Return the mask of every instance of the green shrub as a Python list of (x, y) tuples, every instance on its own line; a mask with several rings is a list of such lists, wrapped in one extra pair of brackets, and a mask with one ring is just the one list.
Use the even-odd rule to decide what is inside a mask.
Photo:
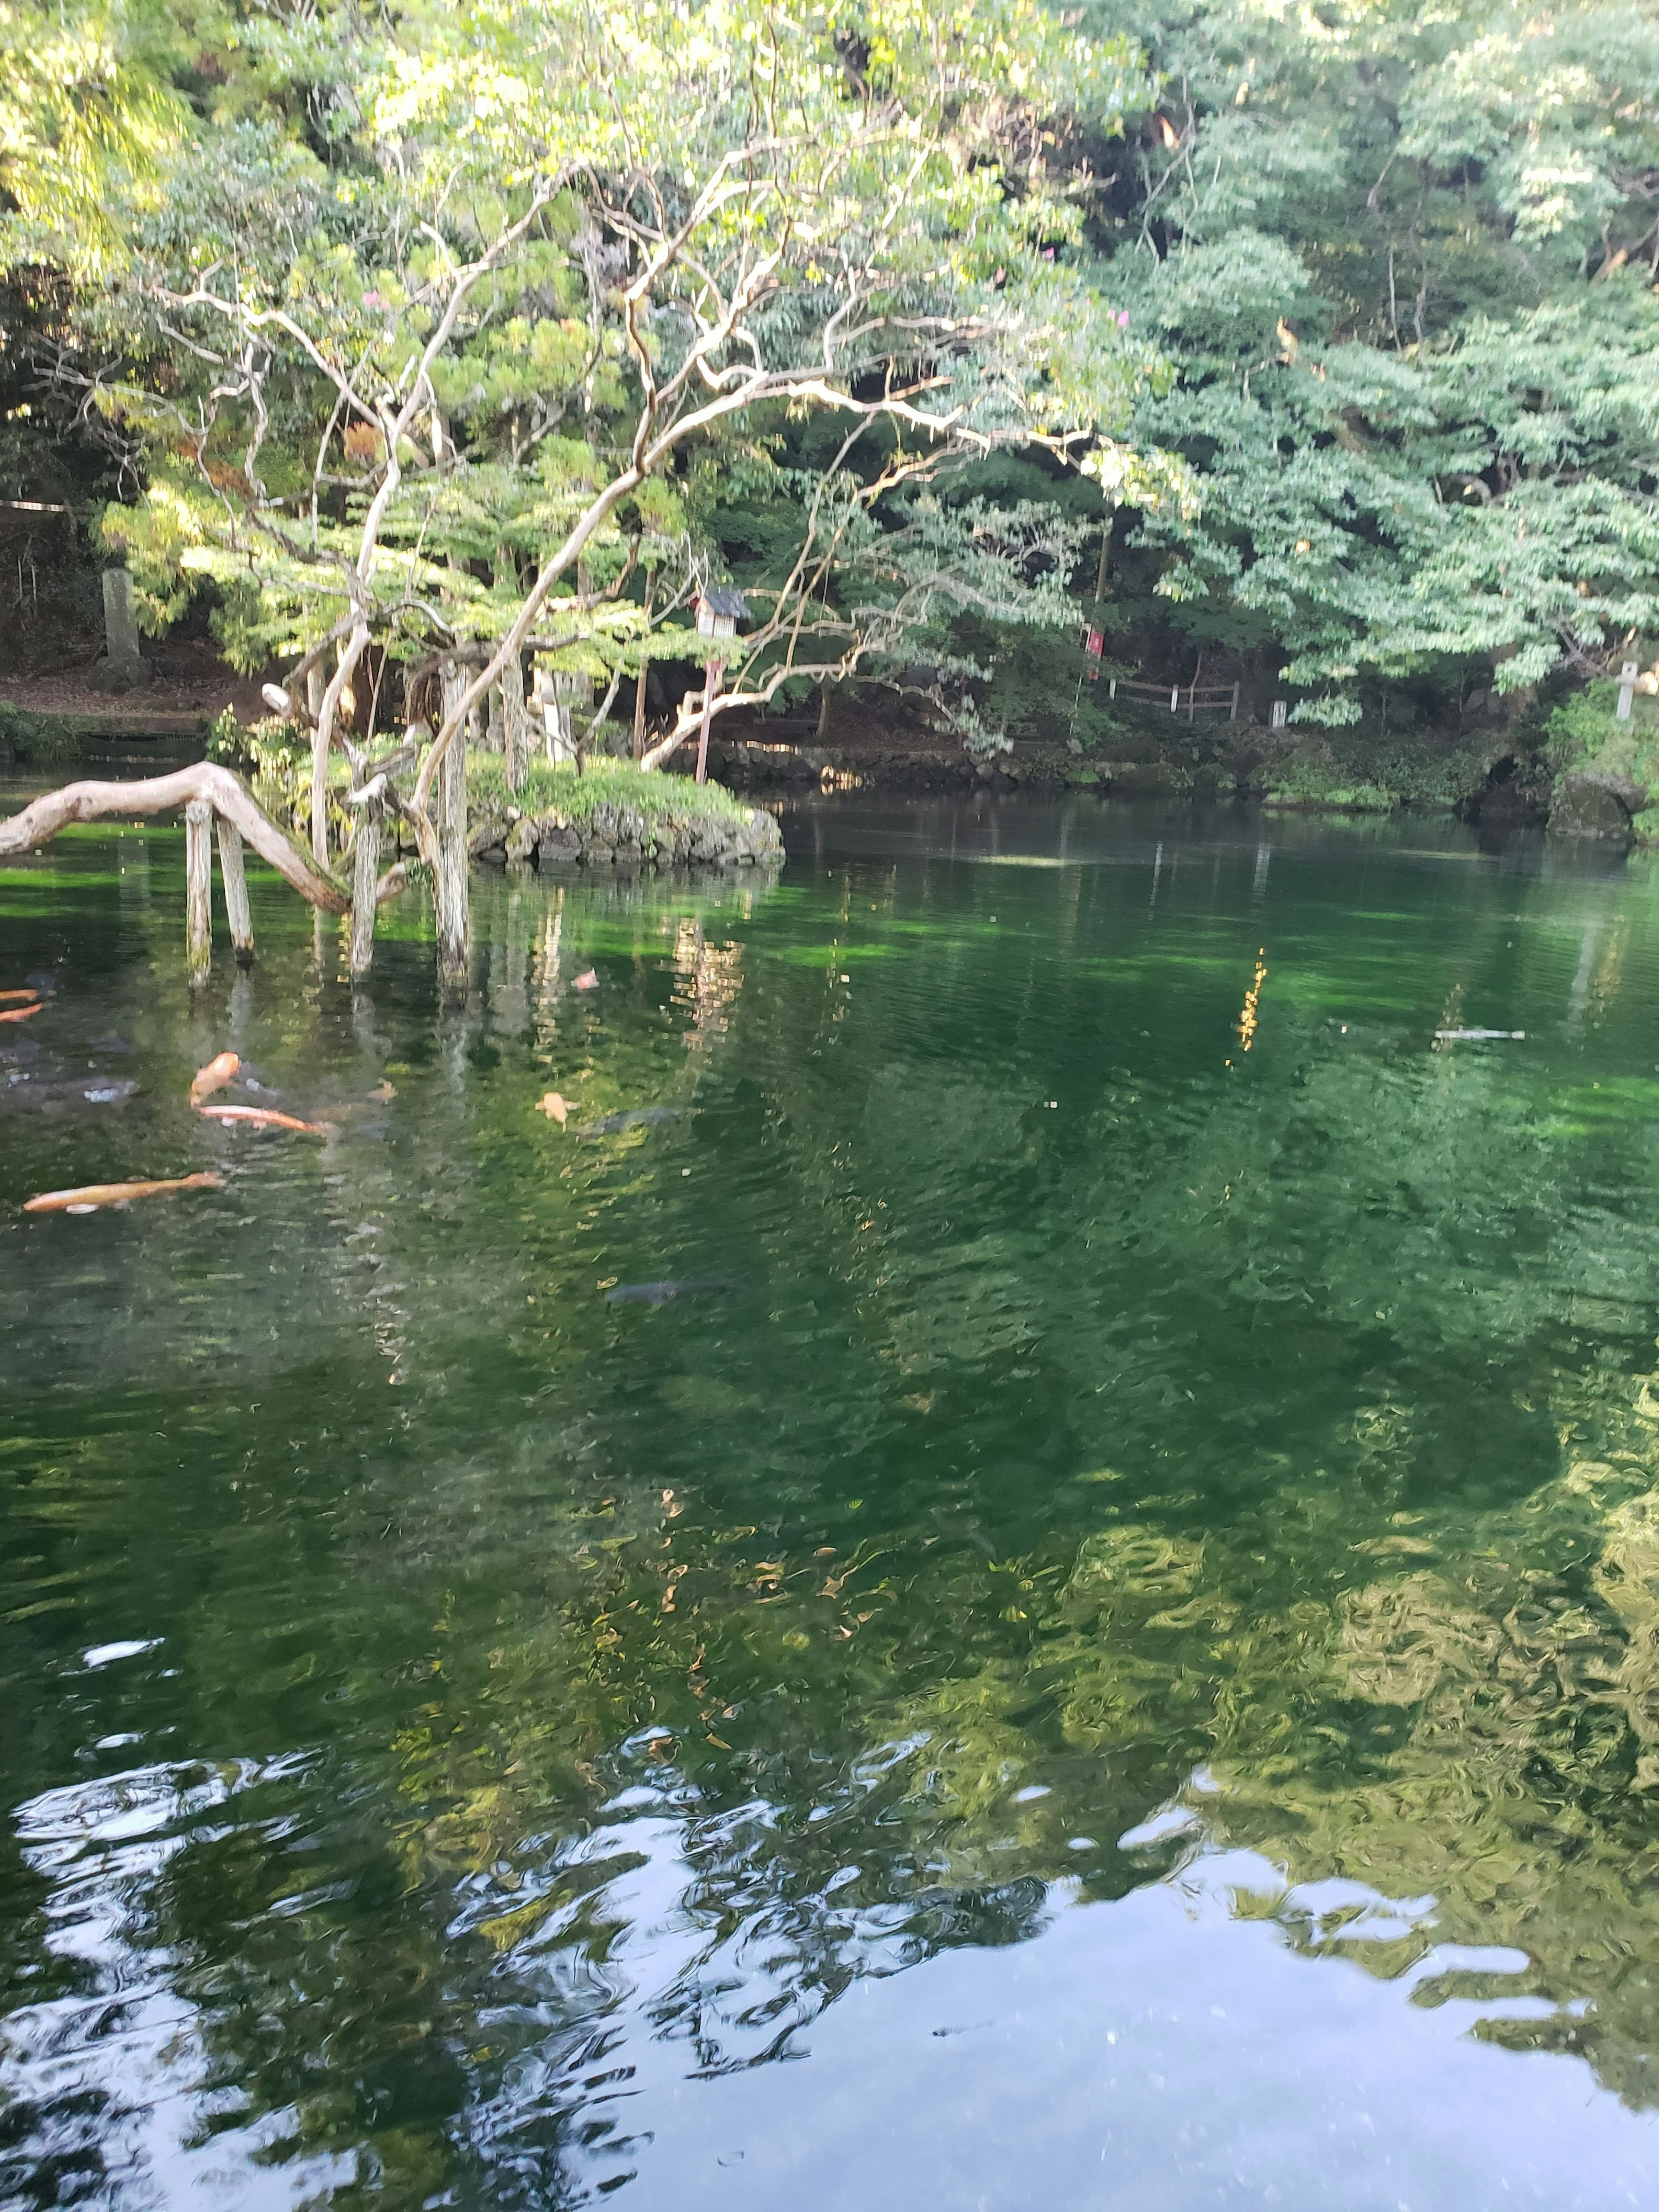
[(36, 768), (76, 764), (83, 756), (82, 742), (65, 717), (37, 714), (0, 702), (0, 760), (15, 758)]

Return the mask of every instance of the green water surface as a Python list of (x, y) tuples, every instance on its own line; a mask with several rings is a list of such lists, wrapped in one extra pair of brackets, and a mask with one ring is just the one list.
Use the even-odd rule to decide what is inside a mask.
[[(437, 1006), (423, 910), (392, 908), (369, 989), (353, 994), (336, 937), (269, 877), (254, 884), (259, 963), (186, 990), (179, 832), (88, 830), (0, 875), (0, 989), (49, 977), (46, 1011), (0, 1030), (0, 2195), (3, 2206), (722, 2207), (735, 2212), (1129, 2212), (1268, 2203), (1421, 2212), (1653, 2203), (1659, 2154), (1659, 875), (1422, 823), (1358, 825), (1009, 801), (884, 809), (848, 799), (799, 809), (776, 884), (477, 879), (471, 997)], [(324, 1136), (224, 1130), (190, 1112), (191, 1072), (228, 1046), (284, 1110), (331, 1125)], [(21, 1214), (38, 1190), (212, 1168), (224, 1187), (81, 1216)], [(80, 1077), (140, 1085), (127, 1103), (39, 1095)], [(1435, 1030), (1474, 1025), (1525, 1038), (1436, 1044)]]

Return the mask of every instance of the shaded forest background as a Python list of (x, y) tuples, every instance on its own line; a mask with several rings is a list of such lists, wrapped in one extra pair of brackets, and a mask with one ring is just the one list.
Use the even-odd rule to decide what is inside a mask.
[[(1094, 0), (1064, 20), (1121, 64), (1023, 118), (992, 148), (1005, 210), (1029, 209), (1030, 251), (1069, 276), (1141, 352), (1120, 444), (1161, 465), (1114, 486), (1044, 450), (1004, 450), (956, 472), (940, 501), (1055, 519), (1036, 562), (1062, 566), (1065, 601), (1007, 620), (960, 597), (842, 690), (852, 721), (935, 724), (942, 690), (982, 750), (1032, 738), (1108, 760), (1164, 758), (1182, 776), (1242, 762), (1282, 795), (1457, 802), (1498, 776), (1535, 794), (1569, 769), (1614, 784), (1639, 826), (1652, 788), (1645, 705), (1617, 725), (1609, 678), (1659, 648), (1659, 29), (1644, 9), (1591, 3), (1549, 12), (1401, 4), (1142, 9)], [(30, 201), (47, 148), (68, 198), (145, 128), (147, 99), (178, 102), (211, 138), (230, 106), (340, 179), (363, 155), (350, 93), (362, 29), (349, 12), (130, 8), (77, 16), (80, 127), (43, 100), (36, 11), (3, 12), (12, 89), (0, 96), (0, 172), (9, 194), (0, 350), (0, 599), (13, 603), (0, 651), (16, 670), (63, 665), (96, 651), (97, 570), (110, 559), (111, 508), (141, 511), (159, 464), (153, 436), (95, 399), (117, 354), (145, 349), (51, 248), (52, 225)], [(728, 461), (698, 486), (689, 524), (710, 568), (751, 590), (775, 580), (798, 548), (802, 484), (840, 431), (811, 417), (772, 424), (765, 467)], [(152, 622), (252, 666), (263, 646), (221, 583), (200, 574), (184, 590), (148, 583)], [(1108, 696), (1111, 676), (1159, 685), (1238, 686), (1239, 722)], [(885, 34), (854, 13), (825, 27), (856, 79)], [(691, 659), (657, 664), (653, 708), (696, 679)], [(1099, 682), (1081, 643), (1088, 623), (1105, 633)], [(775, 702), (805, 714), (816, 695), (803, 683)], [(617, 694), (620, 725), (637, 676), (626, 672)]]

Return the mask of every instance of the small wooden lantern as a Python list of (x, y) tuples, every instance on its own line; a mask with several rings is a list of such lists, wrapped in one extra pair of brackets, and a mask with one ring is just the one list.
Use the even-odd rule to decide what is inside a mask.
[(700, 592), (696, 605), (696, 633), (705, 639), (724, 639), (734, 635), (738, 623), (749, 618), (746, 600), (742, 592), (727, 586), (708, 586)]

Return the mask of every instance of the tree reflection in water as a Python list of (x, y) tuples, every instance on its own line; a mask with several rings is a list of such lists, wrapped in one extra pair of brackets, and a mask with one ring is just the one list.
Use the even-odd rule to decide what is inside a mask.
[[(47, 1050), (69, 1059), (125, 1026), (149, 1095), (120, 1139), (153, 1160), (226, 1160), (225, 1207), (8, 1229), (0, 1298), (13, 1370), (0, 1494), (12, 1744), (4, 1975), (8, 2201), (538, 2204), (665, 2187), (662, 2161), (702, 2111), (791, 2112), (803, 2139), (838, 2140), (805, 2050), (847, 2050), (838, 2009), (923, 1961), (1036, 2065), (1045, 1974), (1136, 1897), (1204, 1898), (1291, 1955), (1346, 1961), (1511, 2052), (1573, 2054), (1633, 2112), (1655, 2106), (1652, 1789), (1659, 1774), (1659, 1382), (1655, 1370), (1655, 928), (1646, 874), (1593, 884), (1440, 834), (1289, 831), (1182, 827), (1078, 810), (1059, 866), (1029, 811), (988, 832), (971, 817), (921, 828), (953, 860), (868, 853), (752, 890), (497, 882), (480, 892), (477, 987), (465, 1014), (434, 1013), (420, 945), (392, 943), (367, 1000), (260, 916), (262, 969), (196, 1009), (167, 979), (171, 896), (131, 901), (90, 842), (6, 886), (21, 942), (70, 927), (71, 964)], [(339, 1138), (301, 1155), (191, 1125), (179, 1076), (228, 1041), (302, 1110), (346, 1103)], [(6, 1194), (119, 1164), (104, 1133), (19, 1118)], [(605, 1287), (676, 1277), (736, 1283), (733, 1297), (607, 1307)], [(1428, 1048), (1455, 994), (1460, 1019), (1528, 1030), (1526, 1047)], [(1248, 1065), (1237, 1048), (1239, 1000), (1266, 960)], [(532, 1113), (550, 1082), (578, 1103), (567, 1133)], [(1261, 2062), (1217, 2029), (1216, 2066)], [(738, 2184), (681, 2173), (690, 2203)], [(576, 1136), (644, 1106), (674, 1113)]]

